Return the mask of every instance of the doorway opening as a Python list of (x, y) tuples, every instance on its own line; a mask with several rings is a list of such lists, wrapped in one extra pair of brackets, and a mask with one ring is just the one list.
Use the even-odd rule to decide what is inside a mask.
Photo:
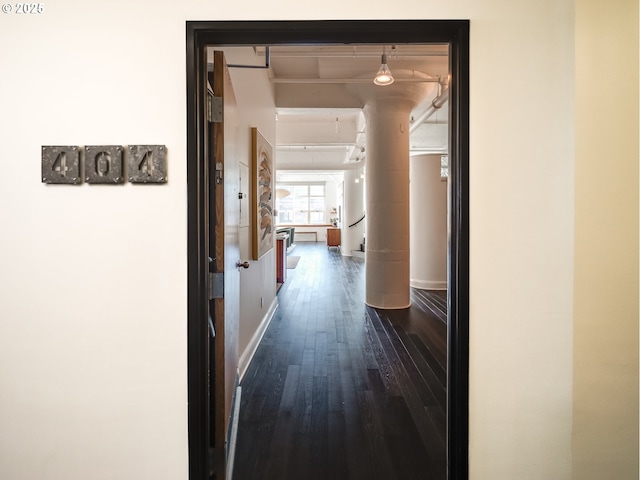
[(449, 216), (447, 308), (448, 335), (447, 340), (447, 448), (448, 479), (467, 479), (468, 427), (468, 157), (469, 118), (468, 113), (469, 70), (469, 21), (429, 21), (425, 20), (391, 21), (373, 21), (187, 22), (187, 120), (188, 214), (188, 326), (189, 474), (191, 479), (209, 479), (208, 431), (205, 426), (207, 417), (208, 373), (208, 271), (206, 187), (206, 126), (204, 120), (207, 107), (206, 82), (206, 50), (209, 45), (249, 46), (253, 45), (404, 44), (448, 44), (451, 79), (449, 87), (450, 133), (448, 157), (449, 163)]

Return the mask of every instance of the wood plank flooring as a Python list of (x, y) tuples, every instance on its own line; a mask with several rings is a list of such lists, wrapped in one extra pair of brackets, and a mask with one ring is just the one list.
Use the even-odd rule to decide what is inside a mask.
[(243, 380), (234, 472), (235, 480), (274, 479), (359, 479), (446, 480), (445, 428), (446, 392), (446, 292), (412, 291), (412, 308), (403, 310), (378, 310), (364, 305), (364, 266), (362, 260), (342, 257), (339, 252), (318, 243), (300, 243), (293, 254), (301, 256), (297, 268), (288, 270), (287, 280), (278, 293), (279, 307), (261, 342)]

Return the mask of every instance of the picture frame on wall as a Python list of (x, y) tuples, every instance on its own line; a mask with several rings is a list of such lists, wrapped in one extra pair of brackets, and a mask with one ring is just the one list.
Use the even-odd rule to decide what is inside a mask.
[(275, 180), (273, 168), (273, 148), (255, 126), (251, 128), (252, 143), (252, 192), (253, 196), (252, 203), (252, 260), (259, 260), (262, 256), (273, 248), (274, 244), (273, 192), (275, 191)]

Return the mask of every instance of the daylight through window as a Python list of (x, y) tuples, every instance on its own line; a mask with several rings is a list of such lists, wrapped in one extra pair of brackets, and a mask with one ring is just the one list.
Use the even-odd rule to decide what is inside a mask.
[(325, 214), (325, 184), (277, 184), (276, 206), (278, 213), (278, 224), (322, 224), (326, 223)]

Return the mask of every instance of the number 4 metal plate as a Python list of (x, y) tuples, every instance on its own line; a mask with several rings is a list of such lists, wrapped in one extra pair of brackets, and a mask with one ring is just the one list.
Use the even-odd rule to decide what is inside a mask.
[(80, 173), (80, 155), (78, 146), (42, 146), (42, 182), (48, 184), (80, 184), (82, 180)]
[(132, 183), (167, 183), (166, 160), (166, 146), (162, 145), (130, 145), (128, 148), (128, 180)]

